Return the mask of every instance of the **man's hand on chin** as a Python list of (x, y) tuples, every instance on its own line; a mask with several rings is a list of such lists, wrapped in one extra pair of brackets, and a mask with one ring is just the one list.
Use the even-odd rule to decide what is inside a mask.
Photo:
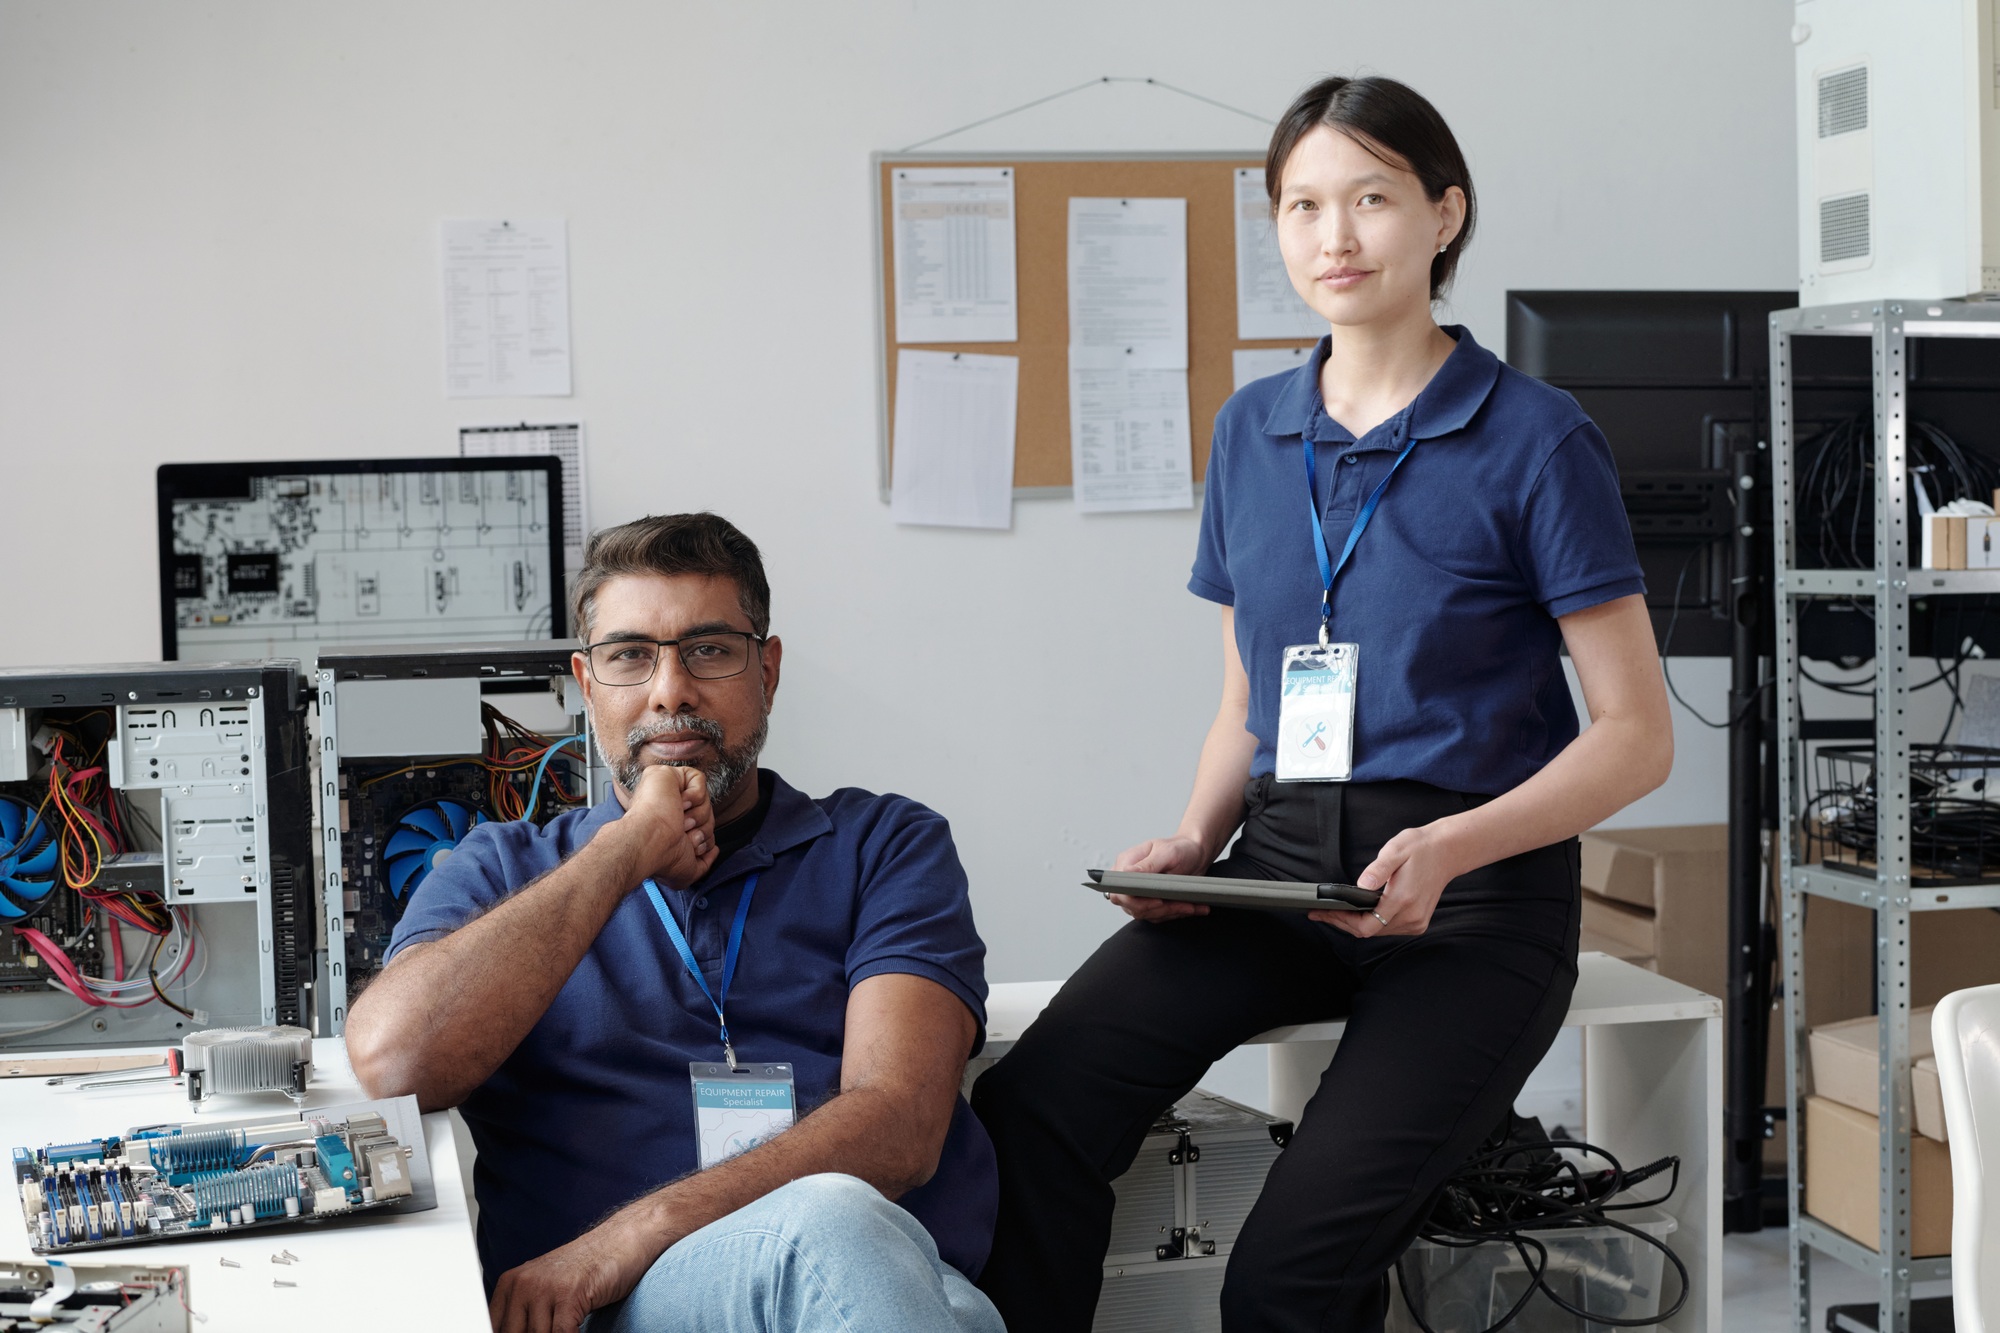
[(625, 816), (615, 824), (617, 838), (634, 838), (641, 876), (654, 878), (675, 888), (685, 888), (704, 876), (716, 860), (714, 812), (709, 799), (705, 775), (697, 768), (675, 765), (649, 765), (642, 770), (635, 788), (627, 800)]
[(494, 1333), (575, 1333), (590, 1312), (628, 1296), (662, 1251), (629, 1234), (634, 1229), (625, 1216), (614, 1216), (569, 1244), (504, 1273), (496, 1286), (489, 1312)]

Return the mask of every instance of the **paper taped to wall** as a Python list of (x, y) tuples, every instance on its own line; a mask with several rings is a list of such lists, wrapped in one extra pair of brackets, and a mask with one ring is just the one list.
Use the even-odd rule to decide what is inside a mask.
[(447, 396), (453, 398), (512, 396), (568, 396), (572, 391), (567, 265), (566, 222), (561, 219), (536, 221), (518, 220), (447, 220), (441, 226), (442, 270), (445, 315)]
[(465, 457), (556, 455), (562, 462), (564, 491), (563, 520), (566, 570), (571, 577), (582, 568), (584, 547), (589, 535), (581, 423), (522, 425), (460, 428), (459, 455)]

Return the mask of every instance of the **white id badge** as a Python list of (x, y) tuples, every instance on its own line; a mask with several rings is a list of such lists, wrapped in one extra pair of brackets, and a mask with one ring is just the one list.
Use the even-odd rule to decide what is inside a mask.
[(793, 1070), (791, 1063), (739, 1063), (735, 1070), (723, 1062), (691, 1062), (689, 1066), (693, 1093), (699, 1169), (706, 1170), (791, 1128), (796, 1119)]
[(1275, 776), (1279, 781), (1345, 781), (1351, 778), (1358, 645), (1351, 643), (1295, 645), (1283, 652)]

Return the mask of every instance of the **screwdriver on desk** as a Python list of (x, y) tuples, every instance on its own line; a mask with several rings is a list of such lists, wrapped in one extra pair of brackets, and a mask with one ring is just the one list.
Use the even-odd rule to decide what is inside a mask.
[(163, 1059), (161, 1072), (123, 1077), (102, 1077), (95, 1075), (75, 1075), (54, 1077), (47, 1080), (48, 1085), (72, 1085), (77, 1090), (159, 1081), (171, 1081), (183, 1074), (181, 1052), (176, 1048), (168, 1051)]

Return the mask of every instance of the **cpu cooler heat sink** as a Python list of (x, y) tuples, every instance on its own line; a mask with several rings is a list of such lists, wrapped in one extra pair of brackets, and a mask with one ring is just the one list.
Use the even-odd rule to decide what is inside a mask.
[(415, 891), (436, 866), (442, 863), (456, 848), (469, 831), (487, 819), (483, 813), (459, 801), (438, 798), (418, 805), (403, 813), (384, 847), (384, 864), (391, 895), (401, 900)]

